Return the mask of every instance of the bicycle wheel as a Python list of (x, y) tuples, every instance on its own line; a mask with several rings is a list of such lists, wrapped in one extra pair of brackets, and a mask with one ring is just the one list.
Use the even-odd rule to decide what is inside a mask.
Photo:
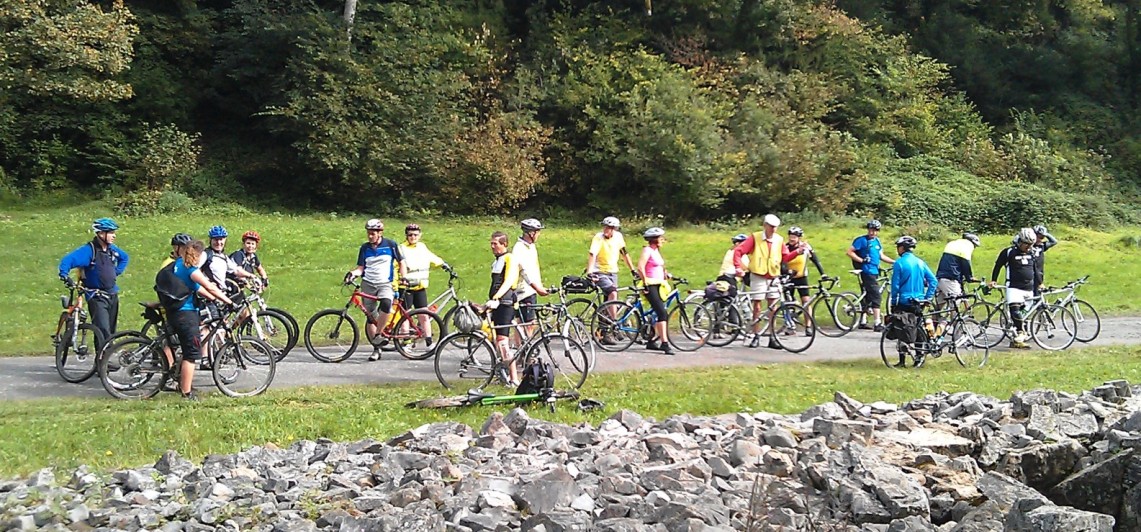
[(814, 342), (816, 335), (816, 326), (809, 313), (801, 304), (786, 302), (781, 304), (773, 318), (773, 325), (770, 336), (784, 349), (792, 353), (801, 353), (808, 349)]
[(64, 380), (71, 383), (80, 383), (85, 381), (97, 371), (96, 363), (98, 358), (98, 350), (105, 345), (102, 332), (91, 323), (81, 323), (74, 329), (70, 321), (55, 346), (55, 359), (57, 371)]
[(341, 362), (351, 357), (359, 344), (360, 336), (359, 328), (352, 318), (346, 311), (339, 309), (326, 309), (315, 314), (308, 322), (305, 328), (305, 344), (308, 351), (313, 357), (322, 362)]
[(680, 302), (669, 310), (667, 322), (667, 340), (674, 349), (685, 352), (692, 352), (704, 346), (714, 324), (709, 314), (703, 311), (697, 313), (700, 320), (695, 322), (694, 315), (696, 309), (700, 309), (702, 305), (688, 305)]
[(584, 321), (589, 320), (592, 314), (597, 308), (594, 300), (585, 298), (575, 298), (567, 301), (566, 306), (568, 315), (572, 317), (576, 317)]
[[(219, 353), (214, 354), (212, 373), (214, 382), (223, 394), (232, 397), (248, 397), (263, 393), (270, 385), (275, 375), (276, 367), (275, 349), (267, 343), (255, 337), (242, 335), (236, 342), (232, 339), (225, 344)], [(251, 363), (256, 359), (259, 363)]]
[(553, 388), (558, 389), (578, 389), (584, 384), (589, 372), (589, 365), (584, 348), (574, 339), (558, 333), (544, 334), (532, 344), (527, 352), (525, 361), (540, 360), (550, 363), (553, 368), (554, 379)]
[(288, 323), (289, 329), (289, 336), (292, 342), (288, 345), (290, 350), (295, 347), (299, 339), (300, 328), (298, 323), (292, 314), (282, 309), (274, 307), (268, 307), (263, 310), (266, 311), (271, 311), (283, 316)]
[(914, 345), (910, 345), (902, 340), (892, 340), (887, 338), (889, 331), (891, 331), (891, 327), (885, 327), (881, 334), (880, 347), (881, 360), (888, 368), (901, 369), (895, 365), (902, 358), (905, 363), (909, 355), (914, 360), (916, 361), (915, 352), (921, 353), (926, 349), (928, 338), (926, 330), (921, 326), (916, 329)]
[(983, 367), (989, 359), (989, 342), (987, 330), (983, 325), (973, 318), (964, 318), (954, 323), (951, 338), (952, 344), (951, 349), (960, 365), (964, 367)]
[(480, 333), (454, 333), (440, 340), (436, 348), (434, 365), (437, 378), (445, 388), (463, 390), (473, 386), (481, 387), (494, 373), (498, 357), (492, 344)]
[(820, 334), (830, 337), (841, 337), (852, 331), (858, 322), (860, 315), (860, 305), (855, 295), (847, 292), (820, 297), (814, 301), (811, 308), (813, 318)]
[[(291, 339), (291, 327), (288, 319), (277, 311), (267, 309), (258, 312), (257, 319), (258, 328), (248, 316), (236, 327), (236, 333), (241, 336), (250, 336), (259, 338), (274, 348), (274, 358), (278, 363), (285, 357), (295, 344), (296, 338)], [(260, 362), (254, 360), (255, 363), (264, 363), (264, 361)]]
[(743, 327), (739, 311), (734, 307), (730, 301), (710, 301), (702, 304), (693, 311), (693, 322), (700, 324), (705, 322), (709, 323), (709, 333), (706, 338), (706, 344), (713, 347), (722, 347), (730, 344), (742, 333)]
[(862, 295), (851, 292), (841, 292), (843, 293), (833, 295), (832, 312), (837, 316), (837, 320), (847, 325), (847, 329), (844, 334), (853, 331), (864, 317), (864, 311)]
[(1074, 339), (1079, 342), (1086, 343), (1091, 342), (1099, 336), (1101, 327), (1099, 315), (1092, 305), (1083, 300), (1075, 299), (1068, 307), (1074, 315), (1077, 326), (1077, 331)]
[(568, 316), (559, 330), (560, 333), (573, 339), (583, 347), (587, 355), (588, 363), (587, 367), (589, 371), (594, 371), (596, 363), (596, 357), (595, 342), (592, 341), (591, 336), (587, 327), (580, 318), (572, 317)]
[(158, 393), (167, 377), (168, 367), (162, 347), (162, 341), (143, 337), (126, 337), (104, 348), (99, 358), (98, 372), (102, 385), (109, 394), (118, 399), (144, 399), (152, 397)]
[[(452, 328), (454, 327), (454, 317), (457, 310), (459, 308), (458, 304), (453, 304), (442, 317), (440, 335), (440, 340), (453, 332)], [(456, 299), (451, 300), (454, 302), (459, 301)]]
[[(425, 360), (434, 355), (433, 340), (438, 340), (442, 338), (443, 324), (440, 318), (434, 313), (426, 309), (418, 309), (410, 312), (400, 318), (393, 326), (391, 340), (395, 343), (398, 353), (410, 360)], [(427, 316), (427, 328), (421, 325), (420, 316)]]
[(986, 339), (989, 344), (985, 346), (989, 349), (994, 348), (1008, 337), (1009, 320), (1003, 309), (997, 305), (986, 301), (980, 301), (973, 304), (964, 313), (979, 323), (986, 331)]
[(1067, 307), (1053, 306), (1041, 307), (1034, 312), (1029, 321), (1029, 330), (1036, 344), (1047, 350), (1060, 350), (1068, 348), (1075, 340), (1077, 329), (1077, 323), (1074, 315)]
[(609, 301), (598, 307), (592, 316), (590, 328), (592, 337), (604, 351), (619, 352), (628, 349), (637, 338), (642, 328), (642, 320), (640, 314), (629, 304), (623, 301)]

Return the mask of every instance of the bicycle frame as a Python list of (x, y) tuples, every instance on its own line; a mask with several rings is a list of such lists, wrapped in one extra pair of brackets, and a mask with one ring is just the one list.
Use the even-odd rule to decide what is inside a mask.
[(454, 274), (449, 274), (448, 289), (441, 293), (429, 302), (426, 308), (437, 313), (450, 303), (458, 303), (459, 300), (457, 290), (455, 286), (455, 282), (459, 277)]
[[(651, 327), (658, 321), (656, 313), (651, 306), (642, 304), (643, 297), (639, 296), (630, 304), (631, 308), (621, 316), (615, 317), (615, 322), (619, 324), (623, 324), (628, 322), (631, 312), (638, 312), (644, 327)], [(674, 287), (664, 302), (667, 314), (674, 304), (680, 304), (681, 301), (680, 292), (677, 287)], [(619, 325), (618, 330), (623, 332), (632, 333), (641, 333), (623, 325)]]
[(66, 330), (69, 322), (73, 325), (71, 329), (71, 333), (74, 339), (79, 324), (87, 321), (87, 313), (84, 307), (86, 299), (86, 293), (73, 287), (69, 289), (69, 295), (60, 297), (61, 304), (64, 310), (61, 313), (53, 339), (57, 342), (61, 340), (60, 335)]

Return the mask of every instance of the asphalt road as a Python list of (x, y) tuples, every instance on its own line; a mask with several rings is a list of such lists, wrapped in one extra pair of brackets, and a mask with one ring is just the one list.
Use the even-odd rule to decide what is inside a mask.
[[(637, 345), (624, 353), (597, 352), (597, 371), (606, 372), (704, 366), (713, 366), (854, 359), (879, 357), (879, 334), (868, 331), (856, 331), (840, 339), (818, 336), (810, 349), (799, 355), (765, 348), (751, 349), (743, 347), (740, 342), (724, 348), (706, 348), (690, 353), (679, 353), (672, 356), (646, 350)], [(376, 362), (367, 362), (368, 351), (359, 351), (347, 361), (336, 364), (322, 363), (312, 358), (302, 345), (293, 350), (278, 366), (272, 389), (310, 385), (333, 385), (423, 381), (436, 382), (432, 360), (420, 361), (405, 360), (396, 353), (385, 353), (385, 358)], [(20, 357), (16, 358), (0, 358), (0, 400), (16, 400), (52, 397), (75, 397), (110, 398), (96, 377), (80, 384), (70, 384), (62, 381), (55, 369), (53, 357)], [(1103, 319), (1100, 337), (1090, 344), (1075, 343), (1070, 349), (1081, 349), (1088, 345), (1141, 344), (1141, 317)], [(208, 373), (199, 371), (195, 384), (205, 392), (213, 386)], [(1010, 353), (1003, 346), (991, 352), (992, 357)], [(956, 363), (952, 360), (937, 360), (932, 363)]]

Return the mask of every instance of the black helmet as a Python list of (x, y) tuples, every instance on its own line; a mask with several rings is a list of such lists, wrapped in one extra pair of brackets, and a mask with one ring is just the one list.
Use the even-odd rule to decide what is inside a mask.
[(878, 230), (882, 229), (882, 224), (879, 220), (873, 219), (868, 221), (866, 225), (866, 229), (871, 229)]
[(981, 242), (978, 236), (972, 233), (968, 232), (962, 234), (962, 238), (972, 243), (974, 247), (981, 247)]
[(918, 242), (913, 236), (905, 235), (898, 238), (895, 243), (897, 247), (901, 246), (907, 249), (913, 249), (917, 246)]
[(179, 232), (173, 235), (171, 241), (171, 246), (185, 246), (189, 244), (194, 239), (188, 234)]

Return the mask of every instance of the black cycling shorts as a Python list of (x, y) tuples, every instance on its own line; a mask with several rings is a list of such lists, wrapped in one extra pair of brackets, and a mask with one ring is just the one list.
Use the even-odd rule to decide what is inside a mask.
[(200, 319), (199, 310), (181, 310), (173, 314), (170, 318), (170, 326), (176, 335), (181, 346), (182, 360), (196, 362), (201, 359)]
[(651, 285), (646, 291), (645, 293), (648, 300), (657, 317), (657, 320), (663, 322), (667, 321), (668, 317), (666, 306), (661, 296), (660, 290), (658, 285)]
[(519, 307), (517, 313), (521, 323), (525, 323), (535, 321), (536, 313), (535, 309), (526, 305), (533, 305), (537, 304), (537, 294), (533, 294), (525, 298), (519, 299)]
[(515, 314), (515, 309), (510, 302), (501, 302), (500, 306), (492, 310), (491, 319), (495, 335), (505, 337), (509, 335), (511, 330), (511, 326), (514, 320)]
[(865, 310), (878, 309), (881, 304), (881, 294), (878, 283), (878, 276), (865, 272), (861, 272), (860, 277), (861, 283), (861, 287), (865, 293), (864, 306)]
[(808, 283), (808, 277), (802, 277), (792, 278), (787, 286), (787, 289), (790, 295), (794, 287), (801, 298), (810, 296), (810, 291)]
[(424, 308), (428, 306), (427, 290), (418, 290), (414, 291), (410, 290), (405, 290), (400, 294), (404, 305), (408, 310), (415, 309)]

